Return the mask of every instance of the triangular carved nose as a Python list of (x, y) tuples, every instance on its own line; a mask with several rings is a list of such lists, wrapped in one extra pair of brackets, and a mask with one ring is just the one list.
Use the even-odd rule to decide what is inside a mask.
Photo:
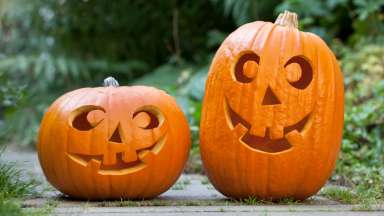
[(109, 141), (117, 143), (122, 143), (122, 141), (120, 133), (120, 124), (117, 125), (119, 126), (117, 126), (109, 140)]
[(277, 97), (270, 87), (268, 85), (268, 87), (264, 96), (262, 103), (262, 105), (274, 105), (281, 104), (280, 100)]

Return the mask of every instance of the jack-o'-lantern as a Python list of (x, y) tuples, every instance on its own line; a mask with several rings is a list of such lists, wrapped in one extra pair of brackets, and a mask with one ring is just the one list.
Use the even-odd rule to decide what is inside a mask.
[(48, 181), (55, 187), (62, 192), (73, 197), (89, 199), (149, 198), (154, 197), (167, 190), (179, 177), (185, 164), (190, 146), (190, 137), (188, 125), (185, 117), (173, 98), (164, 92), (155, 88), (143, 86), (119, 87), (117, 81), (108, 77), (105, 81), (105, 87), (87, 88), (78, 89), (64, 95), (55, 101), (46, 112), (41, 124), (37, 149), (41, 166)]
[(284, 198), (304, 199), (316, 193), (324, 184), (331, 175), (339, 152), (342, 135), (344, 98), (342, 75), (335, 56), (323, 41), (317, 35), (297, 30), (297, 15), (286, 11), (278, 17), (275, 23), (258, 21), (243, 25), (227, 37), (218, 50), (211, 65), (206, 85), (206, 90), (203, 106), (200, 135), (202, 159), (207, 175), (215, 187), (225, 195), (236, 198), (255, 197), (274, 200)]

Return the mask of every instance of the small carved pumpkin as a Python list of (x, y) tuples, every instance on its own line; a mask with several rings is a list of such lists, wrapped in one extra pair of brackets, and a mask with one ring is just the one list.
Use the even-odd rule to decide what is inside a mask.
[(314, 194), (321, 188), (332, 173), (339, 151), (342, 135), (344, 98), (342, 75), (335, 56), (323, 41), (312, 33), (302, 32), (297, 29), (297, 15), (286, 11), (273, 23), (259, 21), (243, 25), (227, 37), (215, 55), (209, 72), (203, 106), (200, 137), (202, 158), (207, 175), (217, 189), (229, 197), (244, 198), (251, 196), (267, 199), (278, 199), (286, 197), (304, 199)]
[(118, 87), (118, 83), (112, 78), (107, 78), (105, 87), (79, 89), (68, 93), (59, 98), (49, 107), (42, 121), (39, 135), (38, 150), (39, 160), (45, 175), (50, 183), (63, 193), (74, 197), (90, 199), (133, 198), (148, 198), (156, 196), (165, 191), (177, 180), (185, 164), (190, 146), (190, 135), (186, 119), (173, 98), (164, 92), (155, 88), (142, 86), (124, 87)]

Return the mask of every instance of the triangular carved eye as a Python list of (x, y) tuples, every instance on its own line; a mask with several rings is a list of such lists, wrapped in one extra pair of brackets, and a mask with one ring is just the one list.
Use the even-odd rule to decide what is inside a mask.
[(308, 87), (311, 82), (313, 78), (313, 72), (312, 67), (308, 60), (303, 56), (294, 56), (284, 65), (285, 73), (287, 80), (290, 84), (292, 86), (298, 89), (304, 89)]
[(87, 105), (78, 108), (71, 113), (69, 117), (69, 124), (74, 128), (81, 131), (86, 131), (90, 130), (94, 128), (104, 119), (102, 115), (105, 111), (102, 107), (98, 106), (91, 105)]

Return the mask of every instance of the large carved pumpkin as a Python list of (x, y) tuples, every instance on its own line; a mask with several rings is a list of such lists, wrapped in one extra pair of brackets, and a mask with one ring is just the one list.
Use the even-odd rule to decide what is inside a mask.
[(67, 93), (58, 99), (49, 107), (42, 121), (39, 135), (38, 150), (39, 160), (45, 175), (50, 183), (63, 193), (74, 197), (90, 199), (131, 198), (148, 198), (156, 196), (165, 191), (177, 180), (185, 164), (190, 146), (190, 135), (186, 119), (173, 98), (161, 90), (144, 86), (118, 87), (116, 81), (110, 78), (106, 82), (107, 87), (83, 88)]
[(225, 195), (236, 198), (243, 198), (251, 196), (267, 199), (278, 199), (286, 197), (304, 199), (316, 193), (324, 184), (332, 173), (339, 151), (342, 136), (344, 99), (342, 75), (335, 56), (323, 41), (312, 33), (302, 32), (297, 29), (297, 15), (286, 11), (273, 23), (259, 21), (243, 25), (227, 37), (215, 55), (209, 72), (203, 106), (200, 137), (202, 158), (207, 175), (215, 187)]

